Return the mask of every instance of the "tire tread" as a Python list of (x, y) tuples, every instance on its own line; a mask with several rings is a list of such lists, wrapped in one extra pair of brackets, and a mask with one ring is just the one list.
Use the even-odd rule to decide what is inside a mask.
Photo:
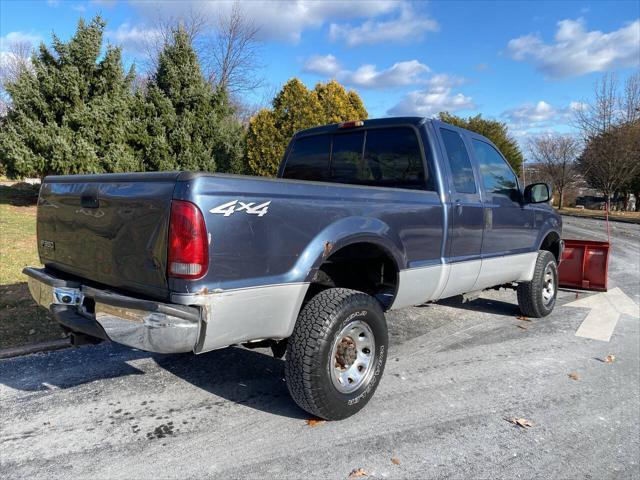
[(547, 311), (542, 303), (542, 284), (541, 280), (544, 274), (544, 270), (549, 261), (552, 260), (555, 262), (555, 258), (551, 252), (544, 250), (539, 250), (532, 280), (528, 282), (522, 282), (518, 284), (517, 293), (518, 304), (523, 315), (527, 317), (536, 318), (540, 318), (546, 316), (551, 313), (552, 309)]
[(331, 407), (323, 390), (314, 376), (314, 367), (325, 345), (333, 340), (329, 332), (335, 323), (335, 313), (351, 304), (374, 306), (381, 310), (376, 301), (366, 293), (344, 288), (330, 288), (322, 291), (308, 301), (299, 314), (293, 333), (288, 342), (285, 370), (285, 379), (291, 396), (300, 407), (308, 412), (321, 418), (343, 418), (348, 415)]

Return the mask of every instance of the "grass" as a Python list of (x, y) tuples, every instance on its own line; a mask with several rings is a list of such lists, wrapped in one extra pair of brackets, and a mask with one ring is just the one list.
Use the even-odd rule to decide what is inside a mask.
[(24, 184), (18, 184), (13, 186), (0, 185), (0, 349), (24, 345), (63, 338), (63, 331), (44, 308), (37, 306), (30, 296), (25, 277), (21, 272), (25, 266), (39, 266), (36, 241), (36, 212), (37, 188)]
[[(564, 207), (558, 213), (590, 218), (605, 218), (605, 212), (601, 210), (593, 210)], [(609, 214), (610, 219), (616, 219), (634, 223), (640, 223), (640, 212), (620, 211), (611, 211)]]

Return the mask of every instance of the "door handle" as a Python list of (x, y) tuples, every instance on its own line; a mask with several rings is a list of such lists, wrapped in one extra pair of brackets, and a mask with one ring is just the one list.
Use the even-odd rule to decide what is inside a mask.
[(456, 213), (459, 215), (463, 214), (462, 213), (462, 204), (460, 200), (459, 199), (455, 201)]

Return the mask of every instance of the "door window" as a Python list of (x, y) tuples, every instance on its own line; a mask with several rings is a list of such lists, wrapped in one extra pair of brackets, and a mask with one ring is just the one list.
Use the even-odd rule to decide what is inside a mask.
[(459, 193), (476, 193), (476, 187), (472, 168), (468, 153), (461, 136), (456, 132), (452, 130), (441, 128), (440, 130), (443, 140), (452, 175), (455, 190)]
[(513, 201), (518, 201), (520, 194), (516, 176), (505, 160), (495, 148), (489, 144), (480, 140), (473, 139), (472, 144), (478, 161), (480, 172), (484, 187), (487, 193), (506, 197)]

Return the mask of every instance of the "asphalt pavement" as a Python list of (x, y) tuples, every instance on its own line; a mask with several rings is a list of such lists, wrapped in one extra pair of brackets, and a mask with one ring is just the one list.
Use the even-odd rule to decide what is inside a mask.
[[(615, 309), (621, 298), (630, 298), (636, 310), (616, 316), (609, 342), (575, 336), (590, 309), (568, 304), (595, 294), (561, 291), (554, 313), (546, 319), (520, 320), (514, 291), (491, 291), (471, 303), (453, 299), (388, 314), (391, 343), (386, 371), (374, 398), (360, 414), (343, 421), (308, 425), (308, 415), (290, 400), (283, 377), (283, 361), (275, 359), (265, 350), (230, 348), (201, 355), (153, 355), (108, 343), (0, 361), (0, 478), (77, 478), (314, 478), (345, 479), (358, 468), (370, 478), (616, 478), (640, 478), (640, 327), (636, 313), (640, 299), (640, 225), (614, 223), (609, 288), (619, 293), (614, 302), (603, 295), (596, 301)], [(565, 238), (607, 239), (603, 221), (565, 217)], [(532, 426), (523, 428), (508, 421), (513, 418), (527, 420)]]

